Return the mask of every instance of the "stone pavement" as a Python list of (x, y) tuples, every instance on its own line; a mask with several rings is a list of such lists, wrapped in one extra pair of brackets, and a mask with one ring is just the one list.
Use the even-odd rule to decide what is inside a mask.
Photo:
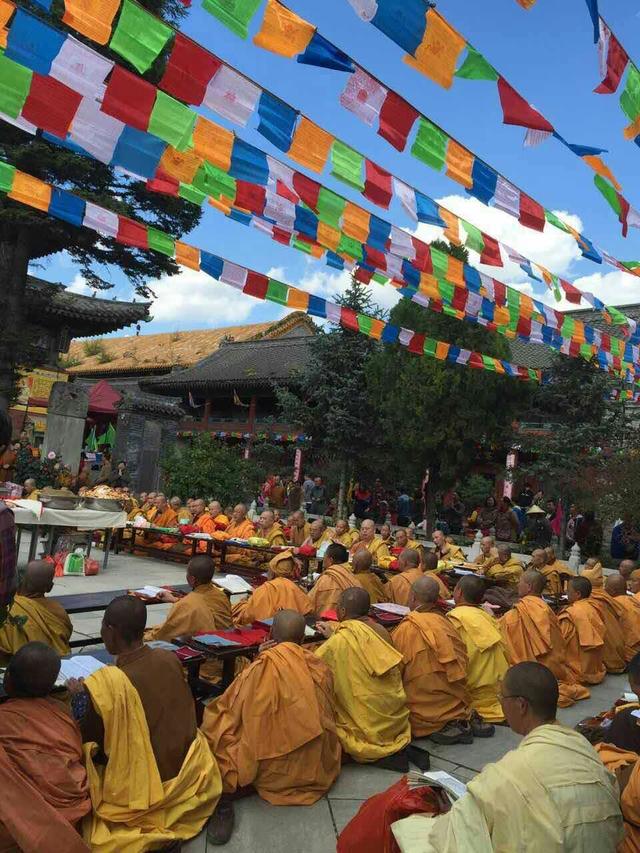
[[(236, 802), (236, 829), (229, 844), (222, 848), (230, 853), (279, 853), (334, 853), (337, 835), (356, 813), (364, 800), (394, 784), (400, 777), (399, 773), (358, 765), (346, 765), (330, 793), (313, 806), (301, 807), (272, 807), (255, 796)], [(96, 576), (83, 578), (69, 577), (56, 579), (53, 594), (57, 595), (139, 587), (149, 584), (158, 585), (184, 582), (185, 565), (120, 554), (116, 556), (111, 555), (107, 571)], [(506, 727), (497, 727), (494, 738), (476, 740), (471, 745), (439, 746), (426, 739), (415, 741), (430, 751), (432, 769), (442, 769), (467, 782), (488, 763), (496, 760), (518, 744), (520, 738)], [(559, 721), (572, 727), (580, 720), (610, 707), (615, 699), (628, 687), (626, 676), (608, 676), (603, 683), (591, 689), (591, 698), (559, 712)], [(102, 613), (73, 614), (74, 638), (99, 636)], [(184, 853), (211, 853), (218, 848), (206, 844), (205, 832), (182, 847)], [(154, 625), (163, 620), (168, 605), (156, 605), (148, 608), (148, 625)], [(21, 565), (26, 561), (26, 549), (21, 549)]]

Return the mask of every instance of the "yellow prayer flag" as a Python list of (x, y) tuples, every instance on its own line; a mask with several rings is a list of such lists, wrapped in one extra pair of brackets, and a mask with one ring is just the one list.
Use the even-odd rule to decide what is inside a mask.
[(364, 243), (368, 238), (370, 227), (370, 214), (365, 210), (350, 202), (347, 202), (343, 214), (343, 218), (342, 229), (345, 234), (353, 239)]
[(13, 185), (7, 197), (36, 209), (47, 212), (49, 208), (51, 196), (51, 186), (43, 181), (16, 170)]
[(0, 48), (4, 49), (7, 47), (8, 39), (8, 29), (4, 28), (0, 31)]
[(180, 241), (175, 241), (175, 259), (178, 264), (192, 269), (197, 271), (200, 270), (200, 253), (198, 249)]
[(505, 374), (506, 372), (504, 367), (499, 359), (493, 359), (493, 360), (495, 367), (496, 372), (501, 374)]
[(316, 259), (320, 259), (324, 253), (323, 247), (316, 244), (308, 244), (310, 248), (309, 254)]
[(446, 166), (446, 174), (453, 179), (467, 188), (471, 188), (473, 184), (472, 172), (475, 156), (454, 139), (450, 138), (447, 147), (445, 160)]
[(325, 223), (320, 221), (318, 224), (317, 233), (317, 240), (320, 245), (332, 251), (336, 252), (340, 242), (341, 236), (341, 232)]
[(188, 151), (181, 152), (169, 145), (168, 145), (162, 156), (159, 164), (159, 168), (168, 175), (178, 181), (190, 184), (195, 176), (203, 161), (201, 157), (197, 156), (193, 151)]
[(466, 284), (464, 278), (464, 266), (463, 262), (449, 254), (448, 260), (447, 281), (461, 287), (466, 288)]
[(420, 279), (419, 289), (420, 293), (430, 298), (440, 299), (440, 292), (437, 279), (432, 274), (422, 273)]
[(448, 90), (452, 85), (457, 62), (459, 55), (466, 46), (466, 40), (444, 19), (433, 8), (429, 8), (426, 15), (426, 26), (423, 40), (416, 50), (415, 59), (408, 54), (403, 58), (406, 63)]
[(290, 287), (288, 291), (287, 302), (287, 306), (293, 308), (307, 311), (309, 303), (309, 294), (305, 292), (292, 287)]
[(277, 0), (268, 0), (261, 28), (253, 40), (254, 44), (262, 48), (288, 58), (292, 58), (305, 51), (315, 32), (315, 27), (291, 11), (282, 6)]
[(121, 5), (121, 0), (64, 0), (65, 10), (63, 17), (63, 22), (89, 39), (102, 45), (106, 45), (111, 36), (112, 27), (114, 18)]
[(195, 124), (193, 136), (194, 153), (225, 172), (229, 170), (231, 163), (231, 156), (234, 140), (233, 132), (199, 115)]
[(593, 155), (583, 156), (584, 162), (592, 168), (594, 172), (611, 182), (618, 191), (622, 190), (621, 186), (611, 171), (609, 167), (599, 156)]
[(293, 160), (317, 173), (321, 173), (325, 166), (334, 140), (333, 136), (319, 127), (313, 122), (304, 116), (302, 116), (295, 132), (291, 146), (287, 153)]
[(444, 236), (448, 239), (455, 245), (461, 245), (461, 241), (459, 235), (460, 227), (459, 229), (460, 222), (459, 218), (451, 212), (439, 206), (438, 211), (440, 218), (444, 220), (447, 226), (444, 232)]
[(535, 311), (535, 307), (532, 298), (526, 295), (521, 293), (520, 296), (520, 305), (519, 305), (521, 314), (526, 318), (531, 318)]
[(447, 343), (440, 341), (438, 341), (436, 346), (435, 357), (440, 360), (445, 360), (448, 354), (450, 345)]

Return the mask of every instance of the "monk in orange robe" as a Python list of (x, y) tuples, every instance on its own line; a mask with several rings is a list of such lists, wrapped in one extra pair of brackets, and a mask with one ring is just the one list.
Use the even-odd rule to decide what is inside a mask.
[(313, 548), (317, 551), (320, 547), (326, 543), (333, 541), (333, 537), (334, 531), (326, 525), (324, 518), (317, 518), (310, 525), (310, 529), (308, 537), (303, 541), (303, 547)]
[(225, 531), (229, 524), (230, 519), (223, 510), (220, 502), (216, 500), (213, 500), (209, 502), (207, 509), (208, 513), (215, 523), (217, 530)]
[[(546, 578), (537, 570), (527, 570), (522, 576), (518, 588), (520, 599), (500, 620), (500, 626), (511, 665), (525, 661), (537, 661), (551, 670), (559, 684), (559, 707), (570, 707), (576, 700), (589, 698), (590, 694), (588, 690), (576, 682), (566, 662), (567, 648), (556, 616), (549, 606), (542, 598), (542, 592), (546, 584)], [(573, 669), (580, 665), (577, 661)]]
[(310, 526), (301, 510), (297, 510), (290, 515), (288, 520), (289, 524), (289, 543), (295, 547), (300, 547), (310, 534)]
[(610, 595), (621, 610), (620, 622), (625, 641), (625, 662), (628, 663), (640, 650), (640, 602), (633, 596), (628, 595), (626, 582), (620, 574), (612, 574), (607, 577), (605, 584), (605, 591)]
[(367, 549), (362, 549), (353, 555), (351, 567), (354, 575), (363, 588), (366, 589), (369, 594), (372, 605), (377, 603), (389, 601), (389, 595), (387, 591), (387, 584), (383, 583), (379, 576), (370, 570), (374, 561), (371, 554)]
[(400, 555), (398, 559), (399, 567), (399, 572), (391, 577), (386, 586), (386, 590), (388, 595), (388, 601), (405, 606), (409, 606), (409, 602), (411, 598), (413, 584), (424, 575), (420, 563), (420, 552), (413, 550), (407, 548)]
[(307, 595), (293, 582), (299, 573), (291, 550), (287, 550), (273, 557), (269, 564), (268, 575), (268, 581), (257, 588), (247, 600), (240, 602), (233, 607), (233, 618), (236, 625), (248, 625), (256, 621), (273, 617), (279, 610), (290, 610), (298, 612), (305, 617), (312, 612), (311, 604)]
[(8, 666), (4, 682), (8, 700), (0, 706), (0, 851), (68, 851), (72, 853), (88, 853), (89, 849), (78, 832), (80, 821), (92, 810), (87, 773), (83, 761), (82, 742), (79, 727), (64, 704), (49, 696), (60, 669), (60, 658), (50, 646), (34, 641), (22, 647), (14, 656)]
[(434, 530), (432, 536), (434, 544), (434, 550), (439, 562), (449, 565), (461, 564), (467, 561), (461, 548), (447, 539), (442, 531), (438, 530)]
[(588, 558), (581, 576), (586, 578), (592, 583), (592, 593), (588, 600), (591, 606), (596, 610), (603, 621), (605, 629), (604, 642), (603, 660), (606, 671), (610, 673), (620, 673), (624, 671), (626, 663), (625, 656), (625, 640), (621, 624), (622, 608), (617, 599), (605, 592), (604, 585), (603, 569), (600, 561), (595, 558)]
[[(568, 651), (566, 658), (567, 667), (571, 668), (575, 680), (583, 684), (597, 684), (603, 681), (606, 674), (603, 658), (604, 652), (604, 622), (588, 601), (592, 590), (590, 580), (580, 576), (570, 579), (567, 588), (568, 606), (557, 616)], [(572, 668), (577, 661), (577, 668)]]
[(408, 531), (403, 528), (399, 528), (395, 534), (394, 548), (409, 549), (416, 551), (418, 553), (421, 565), (423, 563), (424, 553), (424, 548), (421, 543), (414, 539), (410, 538)]
[(373, 521), (369, 519), (365, 519), (361, 524), (359, 540), (352, 545), (350, 552), (353, 555), (359, 551), (365, 549), (369, 551), (378, 567), (386, 569), (394, 559), (390, 553), (387, 546), (381, 538), (375, 534), (375, 525)]
[[(165, 494), (159, 493), (155, 499), (155, 503), (157, 511), (153, 519), (152, 523), (154, 527), (171, 528), (178, 528), (178, 517), (175, 511), (168, 503)], [(181, 549), (181, 544), (177, 540), (172, 538), (170, 541), (161, 541), (162, 534), (152, 532), (145, 535), (145, 544), (160, 550), (169, 551), (175, 548)]]
[(606, 768), (616, 776), (620, 792), (620, 806), (624, 822), (624, 838), (616, 849), (618, 853), (637, 853), (640, 849), (640, 758), (637, 752), (620, 748), (608, 742), (596, 744), (595, 749)]
[(362, 587), (361, 583), (348, 566), (348, 553), (344, 546), (334, 543), (327, 547), (322, 564), (322, 573), (309, 594), (312, 612), (318, 615), (327, 610), (334, 609), (342, 592), (352, 587)]
[(223, 782), (223, 797), (209, 825), (209, 833), (215, 830), (215, 821), (228, 822), (233, 813), (232, 801), (224, 794), (233, 794), (237, 789), (252, 786), (261, 798), (274, 805), (312, 805), (327, 792), (340, 773), (341, 749), (336, 729), (333, 680), (329, 666), (301, 645), (304, 635), (305, 621), (296, 611), (284, 610), (275, 614), (269, 641), (263, 645), (256, 660), (240, 673), (223, 695), (205, 709), (202, 729), (218, 762)]
[[(247, 508), (245, 504), (237, 504), (233, 510), (231, 520), (226, 530), (226, 539), (248, 539), (256, 535), (254, 523), (247, 516)], [(244, 551), (235, 547), (233, 550), (227, 549), (226, 558), (226, 563), (250, 564), (252, 559), (252, 552)]]
[(439, 590), (437, 579), (423, 575), (412, 586), (410, 597), (411, 611), (392, 633), (392, 643), (403, 656), (401, 668), (404, 688), (410, 713), (411, 732), (413, 737), (431, 736), (436, 743), (459, 743), (467, 734), (467, 742), (473, 738), (469, 723), (471, 716), (471, 702), (467, 684), (467, 653), (465, 644), (452, 624), (437, 605)]

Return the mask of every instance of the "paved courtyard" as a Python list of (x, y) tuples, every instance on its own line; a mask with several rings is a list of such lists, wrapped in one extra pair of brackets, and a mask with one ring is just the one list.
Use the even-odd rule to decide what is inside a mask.
[[(400, 774), (380, 769), (347, 764), (328, 795), (311, 807), (277, 807), (268, 805), (255, 796), (236, 802), (236, 829), (229, 844), (222, 848), (230, 853), (276, 853), (281, 850), (290, 853), (334, 853), (337, 835), (353, 816), (366, 798), (387, 788), (400, 778)], [(67, 577), (57, 579), (52, 594), (57, 595), (139, 587), (149, 584), (155, 585), (184, 583), (185, 566), (121, 554), (110, 556), (108, 570), (96, 576), (83, 578)], [(467, 745), (439, 746), (427, 740), (415, 742), (426, 746), (432, 757), (432, 769), (442, 769), (467, 782), (488, 763), (497, 760), (521, 740), (507, 728), (497, 727), (495, 737)], [(559, 721), (572, 726), (582, 719), (609, 707), (629, 685), (625, 676), (607, 676), (604, 683), (591, 689), (591, 699), (559, 712)], [(74, 627), (73, 639), (98, 637), (102, 613), (76, 614), (71, 617)], [(205, 832), (184, 846), (183, 853), (205, 853), (207, 849)], [(157, 605), (148, 608), (148, 625), (154, 625), (163, 620), (169, 605)], [(26, 559), (26, 548), (21, 549), (21, 565)], [(219, 848), (209, 845), (209, 853)]]

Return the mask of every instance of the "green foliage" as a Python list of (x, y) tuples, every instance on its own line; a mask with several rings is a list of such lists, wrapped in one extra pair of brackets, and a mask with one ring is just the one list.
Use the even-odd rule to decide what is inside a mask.
[(104, 342), (99, 339), (93, 339), (91, 340), (86, 340), (83, 344), (83, 352), (87, 357), (98, 356), (105, 352)]
[(24, 484), (25, 480), (31, 478), (35, 480), (37, 489), (48, 487), (59, 487), (61, 483), (61, 477), (66, 481), (68, 477), (68, 469), (56, 458), (50, 459), (46, 457), (35, 458), (29, 449), (23, 448), (17, 452), (15, 471), (15, 479), (18, 484)]
[(487, 477), (474, 474), (467, 478), (463, 483), (458, 486), (456, 490), (460, 498), (468, 509), (472, 509), (484, 503), (487, 497), (494, 494), (494, 485)]

